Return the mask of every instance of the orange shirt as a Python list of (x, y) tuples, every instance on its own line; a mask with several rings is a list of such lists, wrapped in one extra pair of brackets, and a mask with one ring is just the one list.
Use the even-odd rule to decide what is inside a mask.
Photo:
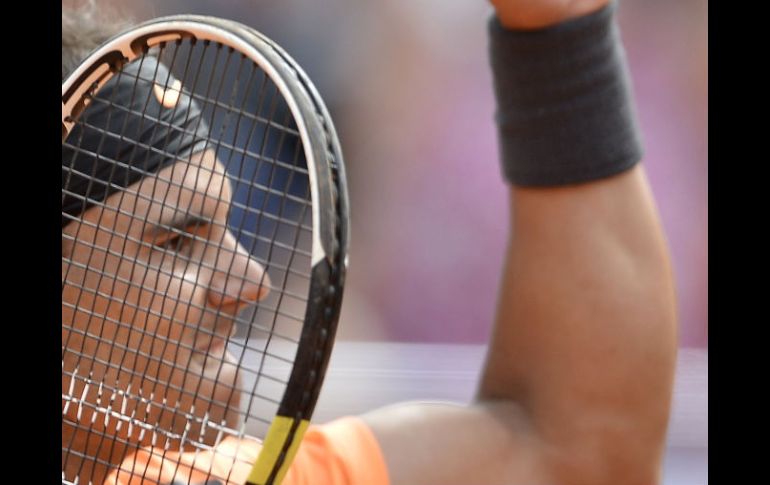
[[(281, 485), (388, 485), (389, 481), (385, 462), (378, 444), (372, 432), (359, 417), (346, 417), (321, 426), (310, 426)], [(154, 452), (150, 447), (141, 449), (127, 457), (118, 469), (111, 471), (104, 485), (169, 485), (175, 480), (179, 483), (204, 483), (208, 480), (218, 480), (227, 485), (243, 485), (259, 453), (260, 445), (254, 441), (241, 440), (231, 437), (224, 440), (212, 452)]]

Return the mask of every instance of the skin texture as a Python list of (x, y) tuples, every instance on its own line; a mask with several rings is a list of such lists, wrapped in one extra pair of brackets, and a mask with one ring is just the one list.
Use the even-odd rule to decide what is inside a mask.
[[(393, 485), (464, 484), (585, 484), (658, 484), (671, 399), (677, 347), (675, 293), (668, 251), (659, 218), (643, 167), (638, 165), (627, 172), (595, 182), (555, 188), (510, 188), (510, 236), (502, 275), (496, 320), (476, 399), (469, 405), (408, 403), (377, 410), (364, 417), (381, 444)], [(523, 28), (546, 26), (599, 9), (607, 2), (494, 1), (505, 25)]]
[[(178, 162), (106, 199), (104, 207), (91, 207), (84, 215), (85, 223), (71, 223), (63, 229), (62, 298), (63, 394), (80, 396), (92, 406), (71, 405), (63, 414), (63, 449), (86, 450), (113, 464), (119, 463), (126, 451), (123, 445), (101, 435), (116, 435), (133, 444), (149, 445), (154, 436), (148, 431), (143, 437), (135, 426), (129, 436), (129, 427), (115, 418), (105, 424), (103, 412), (93, 412), (93, 405), (110, 403), (112, 389), (129, 390), (133, 396), (141, 395), (156, 406), (150, 406), (116, 394), (111, 407), (138, 419), (181, 434), (187, 423), (184, 412), (200, 417), (207, 413), (210, 421), (236, 427), (239, 422), (239, 378), (233, 357), (224, 350), (224, 342), (233, 330), (234, 317), (244, 306), (266, 297), (270, 282), (263, 268), (242, 249), (226, 227), (231, 189), (223, 168), (210, 151), (195, 157), (192, 163)], [(79, 473), (81, 481), (89, 475), (75, 454), (67, 452), (62, 458), (68, 477)], [(217, 431), (193, 425), (187, 434), (212, 444)], [(97, 384), (86, 390), (82, 377), (88, 377), (110, 389), (100, 399)], [(172, 219), (197, 221), (181, 225), (179, 234), (168, 229)], [(99, 480), (106, 468), (97, 466), (94, 477)], [(156, 446), (163, 447), (165, 435), (156, 436)], [(178, 412), (163, 410), (176, 404)], [(71, 382), (73, 371), (82, 378)]]

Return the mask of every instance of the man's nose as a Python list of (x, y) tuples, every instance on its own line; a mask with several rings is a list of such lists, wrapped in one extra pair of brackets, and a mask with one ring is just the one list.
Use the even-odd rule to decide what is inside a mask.
[(237, 241), (231, 233), (227, 232), (222, 245), (217, 249), (215, 268), (208, 291), (208, 302), (216, 308), (226, 308), (228, 312), (235, 314), (246, 305), (260, 300), (268, 295), (270, 284), (270, 279), (262, 266), (250, 257), (246, 251)]

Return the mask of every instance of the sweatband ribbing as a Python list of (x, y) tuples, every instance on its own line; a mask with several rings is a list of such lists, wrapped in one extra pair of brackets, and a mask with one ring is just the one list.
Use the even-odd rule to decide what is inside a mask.
[(85, 110), (62, 146), (62, 228), (73, 220), (66, 215), (77, 216), (93, 205), (104, 200), (110, 195), (177, 161), (206, 148), (208, 137), (208, 126), (197, 103), (183, 90), (173, 107), (164, 107), (155, 88), (166, 89), (174, 84), (175, 79), (165, 66), (152, 57), (145, 57), (142, 61), (127, 65), (121, 73), (108, 81)]
[(615, 2), (611, 3), (599, 11), (543, 29), (526, 31), (506, 29), (495, 16), (489, 21), (490, 54), (497, 104), (496, 120), (499, 132), (500, 153), (503, 176), (517, 186), (555, 186), (579, 183), (608, 177), (632, 168), (642, 158), (642, 144), (635, 117), (630, 78), (618, 29), (614, 20)]

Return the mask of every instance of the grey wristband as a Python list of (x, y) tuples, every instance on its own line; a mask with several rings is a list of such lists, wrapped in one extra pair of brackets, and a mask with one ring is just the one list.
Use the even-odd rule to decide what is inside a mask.
[(601, 10), (545, 29), (529, 31), (507, 30), (495, 16), (489, 21), (490, 53), (497, 104), (496, 120), (498, 125), (502, 166), (504, 177), (516, 186), (552, 186), (580, 183), (611, 176), (629, 169), (642, 158), (641, 137), (636, 123), (628, 71), (618, 29), (614, 21), (615, 5), (613, 1)]

